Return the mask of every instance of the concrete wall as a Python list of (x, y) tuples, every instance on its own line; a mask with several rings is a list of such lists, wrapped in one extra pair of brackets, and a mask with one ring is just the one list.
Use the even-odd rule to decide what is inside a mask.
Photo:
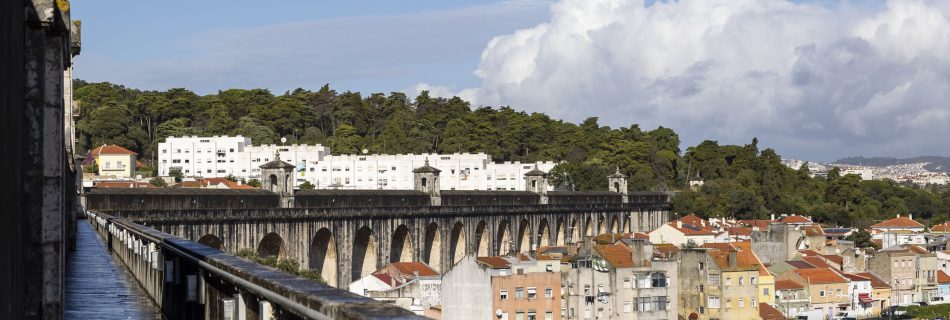
[(4, 198), (4, 221), (0, 226), (0, 252), (4, 252), (0, 264), (0, 284), (6, 294), (0, 301), (0, 319), (61, 319), (63, 315), (65, 261), (68, 249), (73, 245), (75, 198), (74, 167), (71, 163), (72, 155), (66, 152), (64, 80), (66, 69), (70, 67), (74, 51), (70, 36), (69, 1), (35, 0), (31, 1), (3, 1), (0, 5), (0, 87), (0, 142), (6, 154), (0, 158), (0, 164), (6, 173), (0, 181), (0, 193)]
[[(479, 266), (474, 257), (469, 256), (464, 258), (449, 272), (444, 274), (441, 287), (442, 295), (441, 301), (442, 305), (442, 319), (475, 320), (496, 319), (492, 307), (492, 283), (489, 269), (483, 266)], [(514, 319), (512, 314), (510, 319)]]
[(797, 251), (797, 245), (802, 237), (801, 232), (797, 230), (792, 225), (780, 224), (770, 224), (767, 230), (753, 231), (751, 236), (752, 250), (758, 256), (762, 263), (767, 265), (789, 260), (794, 256)]
[(94, 189), (86, 194), (86, 209), (105, 212), (123, 210), (174, 210), (197, 209), (244, 208), (278, 208), (280, 198), (277, 194), (262, 190), (195, 189), (184, 188), (178, 189), (127, 189), (105, 188), (103, 189)]

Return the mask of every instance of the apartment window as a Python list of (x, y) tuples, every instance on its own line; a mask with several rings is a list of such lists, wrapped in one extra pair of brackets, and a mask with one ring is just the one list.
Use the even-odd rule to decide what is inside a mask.
[(750, 284), (754, 284), (753, 285), (757, 284), (757, 279), (754, 275), (753, 277), (750, 277)]
[(590, 285), (584, 285), (584, 295), (590, 295), (590, 289), (591, 289)]
[(179, 159), (174, 159), (173, 158), (172, 163), (181, 163), (181, 160)]
[(763, 288), (763, 295), (768, 296), (769, 294), (769, 289), (767, 288)]
[(515, 289), (516, 297), (514, 298), (519, 299), (523, 299), (524, 297), (524, 288), (520, 287), (519, 287)]
[(528, 295), (528, 299), (536, 299), (536, 288), (534, 287), (530, 287), (527, 289)]
[(623, 312), (628, 313), (632, 312), (632, 305), (631, 301), (625, 301), (623, 307)]
[(705, 307), (701, 306), (699, 308), (699, 313), (701, 314), (705, 314)]
[(217, 170), (217, 173), (224, 173), (227, 171), (223, 170)]
[(667, 286), (666, 276), (662, 273), (653, 273), (651, 277), (651, 284), (653, 288), (658, 288)]
[(699, 262), (698, 265), (698, 269), (700, 270), (704, 270), (704, 262)]
[(651, 282), (651, 280), (649, 274), (638, 274), (637, 277), (637, 287), (640, 288), (650, 288)]
[(598, 294), (604, 292), (605, 292), (604, 287), (604, 285), (602, 284), (598, 284), (597, 286), (597, 290)]
[(166, 149), (162, 149), (161, 152), (162, 153), (164, 154), (168, 152), (167, 151)]
[(726, 277), (724, 282), (723, 285), (726, 286), (730, 286), (731, 284), (731, 277)]
[(704, 285), (699, 285), (699, 292), (704, 292)]
[(719, 285), (720, 283), (720, 275), (718, 274), (709, 274), (708, 277), (708, 282), (712, 285)]
[(536, 320), (536, 312), (534, 311), (528, 311), (527, 316), (527, 320)]
[(751, 305), (752, 307), (756, 307), (758, 306), (757, 299), (758, 298), (751, 298)]
[(842, 291), (841, 289), (837, 289), (836, 292), (836, 296), (842, 296)]
[(640, 311), (652, 311), (651, 300), (649, 297), (642, 297), (637, 299), (638, 303), (637, 310)]
[(708, 308), (712, 309), (716, 309), (720, 308), (720, 300), (718, 296), (708, 296), (707, 299), (707, 304)]
[(743, 285), (744, 279), (744, 277), (738, 277), (738, 285)]
[(740, 298), (739, 300), (738, 298), (738, 307), (740, 308), (744, 308), (745, 306), (744, 299)]
[(825, 290), (820, 290), (819, 292), (819, 296), (822, 297), (826, 296), (825, 295)]
[(525, 316), (524, 312), (522, 311), (516, 311), (515, 318), (517, 320), (525, 320), (524, 316)]
[(553, 320), (553, 312), (551, 311), (546, 311), (545, 316), (545, 320)]
[(553, 288), (546, 288), (545, 291), (545, 298), (553, 298)]
[(185, 163), (190, 163), (190, 160), (189, 159), (185, 159), (184, 162)]
[(627, 277), (623, 279), (623, 288), (631, 288), (630, 278)]
[(502, 300), (507, 300), (508, 298), (508, 290), (506, 289), (501, 289), (499, 293), (499, 299)]
[(235, 149), (231, 148), (230, 147), (229, 152), (234, 152), (234, 150)]

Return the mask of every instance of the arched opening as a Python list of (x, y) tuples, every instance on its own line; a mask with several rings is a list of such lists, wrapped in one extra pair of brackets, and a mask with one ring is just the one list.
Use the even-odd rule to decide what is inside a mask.
[(517, 248), (518, 252), (522, 252), (527, 251), (531, 249), (530, 244), (531, 246), (530, 228), (528, 220), (523, 219), (520, 224), (518, 234), (518, 239), (519, 243)]
[(587, 216), (586, 222), (583, 227), (584, 228), (584, 232), (583, 236), (586, 237), (584, 238), (593, 236), (593, 223), (592, 218), (588, 217)]
[(614, 182), (614, 188), (615, 192), (620, 193), (621, 193), (620, 189), (620, 185), (619, 182)]
[(614, 216), (611, 221), (611, 232), (614, 233), (619, 233), (621, 229), (620, 230), (620, 226), (619, 219), (615, 216)]
[[(449, 256), (453, 265), (462, 259), (466, 255), (465, 248), (466, 240), (464, 232), (464, 225), (460, 222), (456, 222), (453, 227), (451, 234), (451, 240)], [(442, 270), (443, 273), (448, 270)]]
[(429, 224), (426, 230), (423, 255), (423, 260), (431, 267), (435, 270), (442, 272), (441, 263), (441, 239), (440, 230), (437, 224), (433, 222)]
[(325, 282), (332, 286), (337, 286), (337, 253), (335, 241), (330, 230), (326, 228), (321, 228), (313, 238), (310, 246), (309, 261), (309, 269), (318, 271)]
[(556, 223), (556, 227), (552, 230), (554, 233), (554, 239), (555, 237), (554, 245), (561, 246), (565, 245), (565, 241), (564, 237), (565, 233), (563, 229), (565, 226), (563, 218), (558, 218)]
[(275, 257), (279, 259), (284, 258), (286, 254), (283, 241), (281, 237), (275, 233), (269, 233), (265, 235), (259, 243), (257, 250), (257, 254), (259, 258)]
[(393, 233), (390, 254), (390, 262), (400, 262), (413, 261), (412, 254), (413, 250), (411, 236), (408, 228), (404, 225), (399, 225)]
[(371, 229), (365, 226), (358, 230), (354, 238), (354, 243), (352, 255), (352, 261), (351, 280), (356, 280), (375, 271), (377, 262), (376, 257), (376, 250), (375, 246), (376, 240)]
[(539, 230), (538, 234), (539, 238), (538, 243), (538, 248), (546, 246), (550, 246), (550, 229), (548, 223), (546, 219), (542, 219), (539, 225)]
[(423, 178), (425, 177), (421, 178), (420, 183), (421, 181), (421, 187), (425, 188), (427, 185), (427, 178)]
[(579, 243), (580, 241), (580, 234), (581, 230), (579, 225), (578, 224), (578, 219), (573, 217), (571, 225), (569, 228), (570, 240), (568, 240), (572, 243)]
[(222, 250), (223, 247), (223, 243), (220, 238), (212, 234), (207, 234), (199, 238), (198, 242), (207, 246), (215, 249)]
[(511, 250), (511, 242), (509, 232), (509, 224), (506, 220), (502, 220), (498, 227), (497, 231), (496, 244), (496, 252), (498, 252), (498, 255), (507, 255)]
[(270, 175), (269, 180), (270, 180), (270, 184), (268, 189), (273, 192), (278, 192), (277, 187), (278, 183), (278, 179), (276, 175)]
[(633, 232), (632, 225), (632, 220), (629, 216), (625, 216), (624, 219), (625, 221), (624, 228), (626, 231), (627, 232)]
[(536, 180), (532, 180), (531, 182), (531, 186), (532, 188), (536, 188), (537, 186), (537, 182)]
[(476, 227), (475, 232), (475, 246), (474, 250), (476, 257), (481, 256), (488, 256), (489, 254), (490, 237), (487, 233), (487, 223), (483, 220), (481, 220)]

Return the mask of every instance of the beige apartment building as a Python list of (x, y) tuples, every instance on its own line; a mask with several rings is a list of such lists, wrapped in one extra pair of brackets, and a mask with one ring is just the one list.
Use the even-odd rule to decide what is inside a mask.
[(915, 284), (918, 275), (917, 262), (917, 254), (903, 246), (894, 246), (877, 252), (868, 262), (868, 270), (890, 284), (891, 288), (891, 295), (889, 302), (893, 305), (910, 305), (914, 302)]
[(790, 280), (802, 285), (809, 294), (811, 310), (820, 310), (831, 319), (838, 311), (850, 310), (852, 301), (849, 291), (849, 287), (850, 281), (833, 270), (829, 268), (810, 268), (808, 269), (796, 269), (787, 271), (778, 277), (778, 281), (785, 280)]
[(116, 145), (104, 145), (89, 152), (95, 158), (98, 169), (98, 176), (107, 176), (119, 178), (128, 178), (133, 177), (136, 171), (137, 153)]

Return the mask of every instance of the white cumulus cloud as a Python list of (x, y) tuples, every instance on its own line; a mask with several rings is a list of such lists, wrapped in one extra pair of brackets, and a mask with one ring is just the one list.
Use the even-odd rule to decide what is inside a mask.
[[(686, 0), (650, 3), (629, 0), (563, 0), (552, 5), (550, 21), (491, 39), (482, 53), (480, 65), (474, 72), (482, 84), (455, 93), (484, 105), (510, 105), (574, 121), (598, 115), (603, 123), (618, 126), (638, 123), (647, 128), (661, 125), (678, 130), (688, 145), (704, 139), (714, 139), (729, 143), (743, 143), (755, 136), (785, 155), (825, 160), (852, 154), (906, 156), (924, 154), (948, 154), (946, 139), (950, 132), (950, 5), (943, 2), (893, 0), (880, 7), (859, 7), (846, 2), (829, 5), (772, 0)], [(452, 94), (443, 87), (423, 85), (438, 89), (440, 95)]]

